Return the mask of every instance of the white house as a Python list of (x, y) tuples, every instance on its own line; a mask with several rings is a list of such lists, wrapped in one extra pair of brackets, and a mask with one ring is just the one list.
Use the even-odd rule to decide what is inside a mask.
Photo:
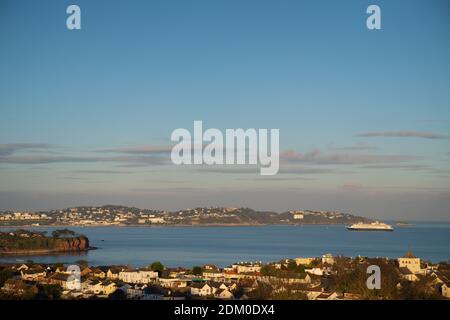
[(190, 286), (191, 291), (191, 295), (200, 296), (206, 296), (213, 295), (217, 290), (216, 288), (212, 286), (207, 283), (195, 283)]
[(109, 268), (106, 273), (106, 277), (110, 279), (118, 279), (119, 277), (120, 272), (121, 272), (127, 269), (126, 268), (118, 267), (111, 267), (113, 268)]
[(322, 263), (326, 263), (331, 265), (335, 263), (335, 260), (333, 256), (331, 256), (333, 255), (329, 253), (322, 255)]
[(156, 218), (149, 218), (148, 221), (153, 224), (160, 224), (165, 223), (165, 222), (164, 218), (154, 217)]
[(141, 270), (137, 271), (123, 271), (119, 272), (119, 280), (121, 280), (128, 283), (149, 283), (149, 282), (158, 278), (158, 273), (154, 271), (148, 270)]
[(126, 284), (119, 288), (119, 289), (123, 291), (126, 295), (128, 299), (141, 299), (143, 298), (145, 293), (144, 291), (147, 286), (148, 285), (136, 285), (132, 286), (128, 284)]
[(421, 262), (420, 258), (415, 257), (411, 252), (407, 252), (403, 257), (398, 258), (399, 267), (408, 269), (411, 273), (421, 273)]
[(401, 267), (400, 270), (401, 277), (406, 280), (412, 282), (420, 280), (416, 273), (413, 273), (412, 271), (405, 267)]
[(262, 267), (258, 264), (235, 264), (231, 266), (238, 272), (236, 273), (247, 273), (260, 272)]
[(214, 293), (215, 298), (220, 299), (234, 299), (234, 295), (227, 289), (220, 289), (218, 290), (217, 290), (215, 294)]
[(310, 257), (302, 258), (304, 257), (299, 257), (294, 259), (297, 265), (307, 265), (311, 264), (314, 260), (315, 258)]
[(441, 292), (442, 296), (447, 297), (445, 298), (450, 298), (450, 284), (448, 283), (444, 283), (441, 287)]
[(28, 269), (24, 270), (21, 270), (21, 276), (22, 280), (35, 281), (43, 278), (47, 275), (46, 274), (45, 270), (41, 269)]
[(321, 276), (323, 276), (324, 272), (324, 269), (316, 267), (315, 268), (305, 269), (305, 272), (311, 274)]
[(185, 279), (175, 278), (158, 278), (158, 283), (161, 287), (168, 288), (182, 288), (187, 287), (189, 280)]
[(115, 291), (116, 291), (117, 287), (115, 283), (110, 281), (105, 281), (96, 280), (86, 283), (83, 287), (83, 289), (87, 292), (93, 293), (98, 295), (99, 294), (109, 295)]
[(203, 278), (207, 280), (211, 280), (222, 279), (224, 278), (224, 274), (223, 272), (205, 271), (203, 273)]

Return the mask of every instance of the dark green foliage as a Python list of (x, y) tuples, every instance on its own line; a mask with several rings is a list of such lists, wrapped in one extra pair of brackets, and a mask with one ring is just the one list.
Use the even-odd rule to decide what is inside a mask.
[(431, 299), (434, 300), (438, 299), (442, 299), (442, 297), (438, 292), (435, 287), (431, 284), (434, 279), (429, 276), (420, 276), (418, 281), (410, 282), (406, 281), (402, 281), (400, 287), (399, 298), (405, 300), (427, 300)]
[(62, 293), (62, 289), (61, 286), (52, 284), (39, 284), (38, 287), (38, 292), (35, 297), (35, 299), (42, 300), (56, 300), (60, 299)]
[(153, 262), (150, 266), (150, 268), (154, 271), (158, 272), (158, 273), (160, 276), (164, 269), (164, 265), (161, 262), (157, 261), (155, 262)]
[(202, 275), (202, 268), (199, 266), (195, 266), (192, 268), (192, 272), (194, 275), (198, 275), (196, 276)]
[(127, 298), (126, 293), (123, 291), (119, 289), (110, 294), (108, 297), (109, 300), (126, 300)]
[(272, 286), (268, 284), (263, 283), (259, 283), (254, 290), (251, 291), (247, 294), (249, 299), (256, 300), (265, 300), (271, 298), (273, 290)]
[(63, 237), (71, 237), (76, 235), (76, 232), (73, 231), (66, 228), (67, 229), (56, 230), (52, 232), (52, 237), (56, 238)]
[[(330, 277), (331, 284), (331, 288), (337, 292), (345, 295), (347, 293), (356, 294), (365, 299), (398, 299), (398, 294), (397, 285), (400, 279), (400, 276), (394, 262), (381, 259), (370, 259), (363, 263), (356, 260), (352, 260), (343, 258), (337, 258), (333, 268), (337, 273), (337, 274)], [(366, 283), (369, 276), (367, 272), (367, 267), (370, 265), (376, 265), (380, 267), (381, 275), (381, 288), (378, 290), (369, 290)]]
[(0, 287), (2, 287), (6, 281), (16, 275), (16, 274), (17, 273), (10, 269), (5, 269), (0, 271)]
[(283, 265), (280, 269), (275, 268), (275, 266), (271, 265), (266, 265), (261, 268), (261, 274), (265, 276), (269, 276), (281, 278), (301, 278), (303, 279), (306, 275), (305, 271), (305, 267), (301, 265), (297, 266), (297, 265), (294, 260), (290, 260), (287, 265), (288, 266)]

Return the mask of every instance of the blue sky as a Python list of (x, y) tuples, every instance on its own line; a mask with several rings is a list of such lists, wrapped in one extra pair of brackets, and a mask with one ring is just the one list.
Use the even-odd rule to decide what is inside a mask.
[[(281, 211), (291, 208), (337, 209), (363, 215), (391, 218), (450, 220), (450, 33), (450, 6), (447, 1), (95, 1), (3, 1), (0, 5), (0, 199), (1, 209), (40, 209), (86, 204), (120, 203), (140, 206), (171, 209), (201, 205), (247, 206)], [(192, 128), (193, 120), (203, 120), (204, 127), (227, 128), (280, 128), (281, 173), (272, 179), (259, 177), (257, 171), (176, 167), (165, 162), (167, 154), (160, 151), (170, 148), (170, 133), (177, 128)], [(66, 6), (77, 3), (82, 10), (82, 30), (66, 30)], [(382, 14), (382, 30), (370, 31), (365, 26), (368, 4), (379, 4)]]

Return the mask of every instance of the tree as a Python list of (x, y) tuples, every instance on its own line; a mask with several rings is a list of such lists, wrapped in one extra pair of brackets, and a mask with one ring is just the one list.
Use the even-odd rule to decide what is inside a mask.
[(294, 261), (296, 260), (289, 260), (288, 264), (287, 265), (287, 270), (293, 273), (305, 273), (305, 269), (304, 265), (296, 265), (298, 264)]
[(291, 271), (295, 272), (297, 268), (297, 264), (296, 264), (295, 260), (289, 260), (288, 265), (287, 263), (287, 268), (290, 272)]
[(15, 275), (15, 272), (9, 269), (5, 269), (0, 271), (0, 287), (2, 287), (7, 280), (11, 278)]
[(400, 298), (406, 300), (418, 300), (433, 299), (433, 300), (442, 298), (440, 294), (435, 289), (432, 284), (433, 278), (427, 275), (428, 276), (420, 276), (418, 281), (411, 282), (407, 281), (401, 282)]
[(66, 228), (67, 229), (56, 230), (52, 232), (52, 237), (57, 238), (61, 237), (73, 236), (77, 234), (73, 231)]
[(388, 261), (384, 259), (374, 258), (376, 259), (369, 259), (368, 262), (371, 265), (376, 265), (380, 267), (381, 275), (381, 288), (378, 290), (374, 290), (370, 293), (373, 297), (375, 294), (378, 298), (385, 299), (398, 299), (398, 292), (397, 285), (400, 280), (400, 275), (398, 271), (397, 267), (393, 261)]
[(108, 299), (113, 300), (126, 300), (127, 298), (126, 293), (122, 290), (119, 289), (115, 291), (108, 296)]
[(249, 292), (248, 295), (249, 299), (256, 300), (266, 300), (272, 297), (272, 295), (273, 289), (271, 285), (264, 283), (258, 283), (255, 289)]
[(307, 294), (303, 291), (297, 291), (288, 289), (277, 292), (273, 292), (271, 298), (275, 300), (308, 300), (308, 298)]
[(43, 300), (56, 300), (60, 299), (62, 293), (62, 289), (61, 286), (53, 284), (39, 284), (38, 287), (38, 292), (36, 296), (36, 299)]
[(198, 275), (196, 276), (202, 275), (202, 268), (199, 266), (195, 266), (192, 268), (192, 272), (194, 275)]
[[(399, 275), (395, 265), (392, 261), (388, 261), (384, 259), (368, 259), (366, 262), (362, 263), (358, 260), (348, 260), (342, 258), (336, 259), (336, 263), (333, 265), (333, 269), (337, 274), (330, 276), (331, 284), (332, 289), (343, 294), (347, 293), (358, 294), (361, 298), (366, 300), (373, 299), (397, 299), (397, 288), (396, 286), (399, 280)], [(371, 264), (380, 267), (381, 275), (381, 284), (380, 289), (372, 290), (367, 287), (367, 281), (369, 274), (367, 274), (367, 269)]]
[(308, 267), (311, 268), (317, 267), (319, 266), (321, 262), (319, 258), (318, 260), (317, 258), (313, 260), (312, 260)]
[(155, 262), (153, 262), (150, 267), (152, 270), (158, 272), (158, 275), (162, 275), (160, 274), (162, 273), (164, 269), (164, 266), (161, 262), (157, 261)]

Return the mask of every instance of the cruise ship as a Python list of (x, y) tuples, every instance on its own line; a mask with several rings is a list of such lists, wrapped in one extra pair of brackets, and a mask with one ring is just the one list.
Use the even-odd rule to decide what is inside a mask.
[(353, 231), (394, 231), (393, 227), (387, 224), (376, 221), (377, 222), (369, 223), (357, 223), (350, 226), (347, 226), (347, 229)]

